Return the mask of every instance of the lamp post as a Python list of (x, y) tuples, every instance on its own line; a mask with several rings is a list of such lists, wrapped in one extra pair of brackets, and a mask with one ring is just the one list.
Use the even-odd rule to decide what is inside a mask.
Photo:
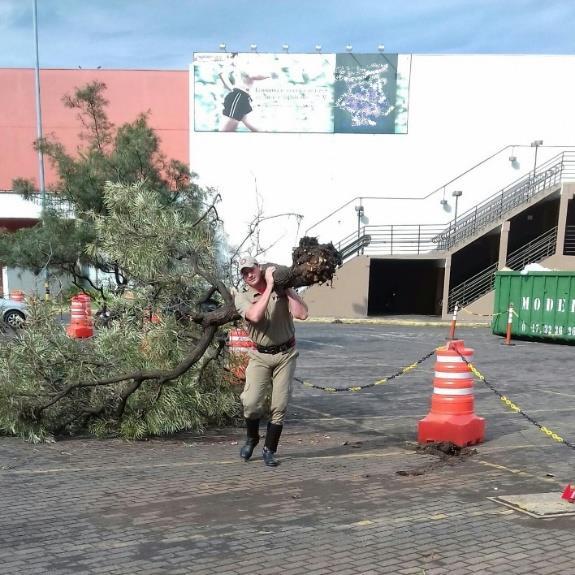
[(454, 219), (454, 233), (456, 233), (457, 220), (458, 212), (458, 203), (459, 197), (461, 197), (463, 192), (460, 190), (456, 190), (452, 192), (452, 196), (455, 198)]
[(536, 140), (532, 142), (531, 142), (530, 146), (535, 148), (534, 156), (533, 177), (533, 181), (535, 181), (537, 162), (538, 148), (543, 145), (543, 141), (541, 140)]
[[(40, 82), (39, 53), (38, 31), (37, 0), (33, 0), (33, 22), (34, 36), (35, 58), (35, 96), (36, 118), (36, 132), (37, 140), (41, 140), (43, 136)], [(41, 221), (43, 222), (45, 217), (46, 203), (45, 175), (44, 168), (44, 160), (42, 148), (39, 145), (38, 150), (39, 178), (39, 187), (41, 203)], [(49, 300), (48, 262), (44, 268), (44, 277), (45, 299)]]
[(364, 208), (362, 204), (360, 203), (359, 205), (355, 206), (355, 208), (357, 215), (357, 234), (358, 254), (359, 256), (361, 252), (360, 241), (360, 233), (361, 221), (364, 215)]

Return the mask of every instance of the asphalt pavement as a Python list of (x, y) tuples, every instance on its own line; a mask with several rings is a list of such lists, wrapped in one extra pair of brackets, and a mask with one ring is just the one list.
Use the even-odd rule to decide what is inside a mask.
[[(298, 323), (298, 379), (320, 387), (341, 388), (369, 386), (360, 392), (326, 392), (296, 382), (279, 454), (281, 466), (266, 469), (257, 451), (247, 464), (238, 458), (244, 430), (231, 428), (135, 443), (76, 439), (34, 446), (13, 438), (0, 438), (0, 574), (59, 574), (334, 575), (413, 574), (424, 575), (490, 573), (575, 574), (575, 551), (570, 538), (575, 528), (575, 516), (537, 517), (501, 504), (501, 500), (512, 495), (560, 494), (567, 483), (575, 480), (575, 450), (554, 440), (521, 415), (510, 411), (493, 391), (479, 380), (475, 385), (476, 413), (486, 419), (485, 441), (466, 457), (445, 458), (416, 451), (417, 422), (427, 414), (433, 386), (434, 357), (388, 383), (369, 385), (397, 373), (446, 342), (447, 326)], [(507, 347), (485, 327), (464, 327), (456, 334), (475, 350), (475, 365), (491, 384), (537, 422), (568, 441), (575, 442), (574, 346), (524, 341)]]

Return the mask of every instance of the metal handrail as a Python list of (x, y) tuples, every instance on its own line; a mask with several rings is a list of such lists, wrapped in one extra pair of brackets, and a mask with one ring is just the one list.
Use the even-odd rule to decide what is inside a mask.
[[(417, 225), (371, 225), (363, 226), (357, 231), (347, 236), (335, 244), (343, 260), (355, 253), (360, 253), (376, 255), (424, 254), (434, 251), (436, 247), (432, 240), (444, 226), (440, 224)], [(369, 237), (369, 241), (361, 239)]]
[[(341, 251), (346, 250), (351, 243), (360, 241), (361, 236), (369, 235), (372, 240), (363, 246), (361, 253), (378, 255), (415, 254), (424, 254), (433, 251), (449, 251), (457, 244), (475, 235), (479, 231), (500, 220), (517, 207), (528, 202), (534, 197), (565, 179), (575, 179), (575, 151), (564, 151), (542, 164), (534, 171), (521, 177), (450, 222), (447, 227), (443, 224), (431, 224), (363, 226), (338, 242), (335, 246)], [(349, 255), (353, 254), (355, 250), (349, 249)]]
[(36, 205), (42, 206), (43, 201), (45, 208), (58, 212), (62, 215), (69, 216), (73, 216), (74, 210), (69, 201), (53, 193), (46, 193), (43, 200), (42, 194), (38, 192), (35, 192), (28, 197), (28, 201)]
[(342, 262), (353, 255), (359, 255), (364, 252), (365, 247), (369, 245), (371, 241), (371, 237), (366, 234), (356, 238), (343, 246), (336, 246), (340, 254)]
[(537, 194), (560, 182), (564, 177), (575, 176), (575, 152), (562, 152), (538, 167), (536, 171), (520, 178), (465, 212), (459, 217), (449, 223), (435, 239), (438, 250), (450, 249), (456, 244), (474, 235), (481, 229), (499, 220), (506, 214), (518, 206), (527, 202)]
[[(496, 262), (450, 289), (448, 299), (448, 311), (453, 311), (456, 303), (461, 306), (466, 306), (494, 288), (495, 273), (498, 269), (498, 262)], [(557, 238), (557, 227), (554, 227), (528, 242), (508, 255), (506, 262), (507, 267), (522, 269), (526, 264), (537, 262), (555, 253)]]
[(556, 249), (557, 241), (557, 225), (508, 255), (506, 262), (506, 266), (515, 270), (521, 270), (529, 263), (533, 263), (541, 260), (554, 254)]
[(453, 311), (456, 303), (460, 306), (466, 306), (493, 289), (495, 274), (498, 268), (498, 263), (496, 262), (471, 277), (465, 280), (450, 290), (448, 298), (448, 311)]

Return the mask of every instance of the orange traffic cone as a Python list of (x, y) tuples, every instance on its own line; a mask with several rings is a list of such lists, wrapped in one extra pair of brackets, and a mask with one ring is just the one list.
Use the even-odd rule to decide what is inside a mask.
[(94, 332), (91, 314), (91, 300), (89, 296), (81, 294), (71, 298), (71, 317), (70, 324), (66, 330), (69, 337), (74, 338), (85, 338), (92, 337)]
[(563, 492), (561, 496), (561, 498), (566, 500), (570, 503), (574, 503), (575, 501), (575, 488), (571, 488), (571, 484), (568, 484)]
[(435, 377), (433, 381), (434, 386), (430, 413), (418, 423), (418, 442), (423, 443), (441, 441), (448, 441), (461, 447), (479, 443), (484, 440), (484, 419), (474, 414), (473, 380), (471, 371), (465, 360), (469, 362), (473, 359), (473, 349), (465, 348), (463, 340), (453, 340), (437, 350), (437, 360), (435, 366)]

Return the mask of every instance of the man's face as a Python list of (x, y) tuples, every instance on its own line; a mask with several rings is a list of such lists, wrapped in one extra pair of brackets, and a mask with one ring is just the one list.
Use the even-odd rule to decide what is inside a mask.
[(256, 265), (256, 266), (248, 268), (242, 268), (241, 273), (243, 280), (248, 286), (253, 287), (258, 284), (261, 278), (262, 273), (260, 267)]

